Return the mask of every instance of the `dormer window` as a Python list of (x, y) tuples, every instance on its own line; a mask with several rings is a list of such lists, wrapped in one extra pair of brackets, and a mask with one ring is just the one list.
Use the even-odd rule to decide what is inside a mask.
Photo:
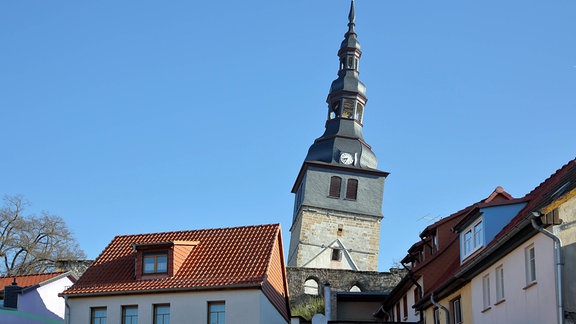
[(162, 251), (160, 252), (143, 253), (143, 274), (168, 273), (168, 251)]
[(484, 244), (484, 236), (483, 223), (481, 218), (467, 228), (461, 233), (461, 248), (462, 260), (469, 256), (476, 251), (481, 248)]
[(168, 241), (164, 242), (157, 242), (135, 243), (133, 246), (135, 253), (135, 276), (137, 280), (145, 280), (162, 278), (174, 276), (178, 271), (185, 260), (191, 252), (194, 246), (198, 244), (198, 241)]

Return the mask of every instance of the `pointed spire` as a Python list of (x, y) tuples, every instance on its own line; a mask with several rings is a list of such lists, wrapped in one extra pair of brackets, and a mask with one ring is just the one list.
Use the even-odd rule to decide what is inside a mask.
[(349, 21), (348, 25), (349, 29), (347, 34), (354, 33), (355, 19), (355, 15), (354, 0), (351, 0), (351, 3), (349, 15), (348, 17)]
[[(325, 133), (310, 147), (306, 161), (319, 161), (339, 165), (344, 164), (348, 167), (372, 169), (377, 169), (377, 160), (369, 145), (365, 141), (362, 134), (364, 110), (367, 101), (365, 85), (360, 81), (358, 68), (360, 60), (362, 54), (355, 30), (355, 13), (354, 0), (352, 0), (348, 17), (348, 29), (338, 51), (339, 63), (338, 78), (332, 82), (327, 98), (328, 110)], [(340, 158), (343, 153), (353, 156), (351, 165), (345, 164)], [(349, 157), (346, 161), (350, 161)]]

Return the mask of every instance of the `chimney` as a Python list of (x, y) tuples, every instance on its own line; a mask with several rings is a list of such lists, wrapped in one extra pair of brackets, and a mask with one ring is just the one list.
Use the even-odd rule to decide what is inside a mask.
[(17, 285), (16, 280), (16, 278), (14, 278), (13, 284), (9, 286), (5, 286), (4, 291), (4, 307), (17, 309), (18, 303), (18, 295), (21, 291), (21, 287)]

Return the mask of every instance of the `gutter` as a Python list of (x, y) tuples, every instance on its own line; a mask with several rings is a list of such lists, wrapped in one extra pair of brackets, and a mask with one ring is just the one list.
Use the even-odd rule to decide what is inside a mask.
[(558, 324), (564, 324), (563, 294), (563, 278), (562, 276), (564, 263), (562, 251), (562, 243), (560, 238), (554, 234), (537, 224), (536, 219), (541, 216), (541, 212), (532, 212), (532, 216), (531, 221), (533, 227), (543, 234), (551, 238), (554, 242), (555, 255), (556, 267), (556, 279), (557, 304), (557, 308)]

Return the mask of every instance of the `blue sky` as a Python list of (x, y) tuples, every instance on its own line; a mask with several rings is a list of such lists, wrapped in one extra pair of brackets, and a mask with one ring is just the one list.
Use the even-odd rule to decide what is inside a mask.
[[(293, 198), (290, 191), (310, 144), (323, 133), (328, 89), (338, 69), (337, 49), (345, 34), (349, 0), (242, 1), (1, 1), (0, 6), (0, 134), (1, 140), (0, 194), (24, 194), (33, 204), (29, 212), (48, 211), (63, 217), (90, 258), (95, 258), (115, 235), (280, 222), (284, 231), (284, 245), (288, 247)], [(575, 156), (574, 127), (576, 116), (576, 1), (401, 1), (359, 0), (356, 5), (358, 37), (363, 49), (359, 75), (368, 88), (363, 135), (379, 158), (379, 169), (390, 172), (385, 188), (379, 270), (386, 270), (404, 255), (426, 225), (489, 195), (496, 186), (503, 186), (512, 196), (522, 196)]]

